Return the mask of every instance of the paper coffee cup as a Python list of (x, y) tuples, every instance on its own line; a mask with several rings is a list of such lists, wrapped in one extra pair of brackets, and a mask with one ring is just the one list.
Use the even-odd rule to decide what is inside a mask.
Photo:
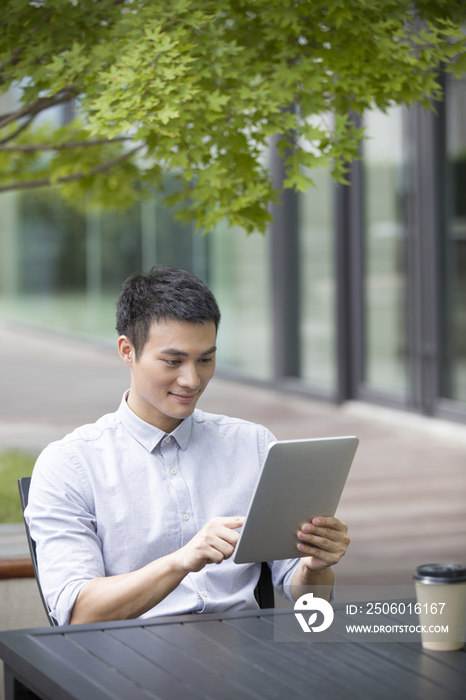
[(426, 564), (418, 567), (414, 575), (417, 601), (417, 608), (421, 630), (421, 639), (423, 648), (436, 651), (448, 651), (459, 650), (464, 646), (466, 631), (466, 566), (455, 564)]

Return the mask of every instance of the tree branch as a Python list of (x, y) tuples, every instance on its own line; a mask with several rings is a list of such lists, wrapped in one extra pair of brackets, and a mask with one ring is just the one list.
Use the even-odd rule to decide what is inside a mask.
[(10, 123), (19, 119), (25, 116), (35, 116), (40, 112), (48, 108), (68, 101), (77, 95), (78, 93), (77, 89), (70, 86), (62, 90), (54, 96), (45, 98), (39, 98), (29, 105), (14, 112), (3, 115), (0, 118), (0, 128), (2, 128)]
[(13, 139), (17, 136), (29, 126), (35, 117), (36, 115), (34, 114), (24, 123), (12, 134), (7, 137), (3, 138), (5, 139), (0, 140), (0, 146), (9, 141)]
[(59, 178), (56, 181), (52, 182), (51, 178), (46, 178), (27, 181), (16, 183), (9, 185), (0, 186), (0, 192), (12, 191), (16, 190), (27, 189), (44, 186), (56, 185), (92, 176), (107, 171), (143, 148), (145, 143), (133, 149), (98, 166), (96, 166), (86, 173), (82, 172)]
[(5, 146), (1, 145), (4, 142), (0, 141), (0, 153), (1, 152), (22, 152), (26, 153), (42, 151), (57, 150), (57, 151), (78, 148), (82, 148), (107, 144), (131, 140), (131, 137), (117, 137), (113, 139), (102, 139), (90, 141), (84, 141), (70, 142), (56, 145), (44, 144)]

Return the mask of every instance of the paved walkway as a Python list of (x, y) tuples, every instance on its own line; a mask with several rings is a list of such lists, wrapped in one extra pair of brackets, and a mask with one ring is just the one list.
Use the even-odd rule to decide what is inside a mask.
[[(417, 565), (434, 561), (454, 561), (466, 563), (466, 427), (357, 403), (337, 407), (258, 387), (215, 378), (199, 404), (204, 410), (228, 414), (265, 424), (280, 439), (356, 434), (360, 439), (360, 446), (339, 507), (339, 517), (348, 523), (352, 541), (349, 551), (338, 567), (340, 583), (408, 584)], [(78, 425), (95, 420), (104, 413), (115, 409), (128, 383), (128, 371), (113, 350), (90, 344), (0, 325), (0, 361), (3, 368), (0, 379), (0, 450), (15, 447), (35, 452)]]

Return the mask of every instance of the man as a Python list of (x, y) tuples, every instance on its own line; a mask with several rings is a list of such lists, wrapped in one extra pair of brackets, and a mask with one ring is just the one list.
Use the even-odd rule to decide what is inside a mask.
[[(230, 560), (268, 444), (275, 438), (264, 427), (236, 419), (208, 414), (196, 409), (197, 402), (214, 374), (217, 330), (221, 315), (212, 293), (203, 282), (190, 273), (160, 266), (147, 275), (135, 274), (125, 282), (117, 307), (118, 351), (131, 372), (131, 385), (116, 413), (106, 415), (94, 424), (84, 426), (44, 450), (34, 468), (26, 517), (36, 544), (41, 584), (51, 612), (60, 625), (190, 612), (208, 612), (258, 607), (253, 595), (260, 571), (260, 564), (236, 565)], [(297, 535), (297, 547), (308, 557), (271, 563), (273, 584), (280, 593), (290, 598), (290, 586), (333, 584), (333, 566), (345, 552), (349, 541), (344, 523), (334, 518), (318, 518), (303, 524)]]

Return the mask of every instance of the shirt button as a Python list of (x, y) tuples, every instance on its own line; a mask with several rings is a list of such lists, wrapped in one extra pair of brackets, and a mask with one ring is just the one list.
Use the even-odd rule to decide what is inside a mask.
[(164, 440), (165, 443), (169, 443), (171, 441), (171, 437), (169, 436), (167, 436)]
[(184, 515), (183, 513), (183, 518), (185, 521), (189, 520), (189, 516), (185, 513)]
[(204, 597), (207, 597), (207, 595), (206, 591), (202, 590), (204, 591), (201, 591), (201, 595)]
[(177, 472), (178, 471), (174, 468), (173, 468), (169, 471), (171, 471), (171, 474), (175, 475)]

